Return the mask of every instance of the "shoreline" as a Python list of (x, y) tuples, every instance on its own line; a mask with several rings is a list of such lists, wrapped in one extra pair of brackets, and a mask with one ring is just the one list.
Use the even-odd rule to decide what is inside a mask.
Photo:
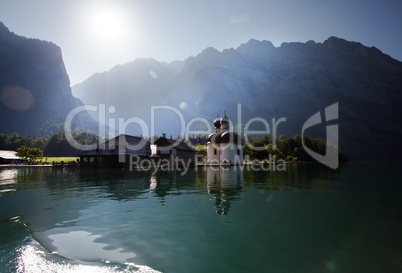
[(36, 167), (53, 167), (53, 165), (49, 164), (32, 165), (20, 164), (19, 165), (13, 164), (0, 164), (0, 168), (19, 168)]

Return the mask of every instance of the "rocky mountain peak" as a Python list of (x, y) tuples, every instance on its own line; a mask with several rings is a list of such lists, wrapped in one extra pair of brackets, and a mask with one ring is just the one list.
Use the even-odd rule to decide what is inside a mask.
[(0, 91), (2, 100), (0, 102), (0, 115), (8, 118), (0, 120), (0, 127), (3, 133), (11, 133), (15, 132), (25, 135), (44, 135), (38, 131), (49, 119), (59, 123), (64, 122), (68, 113), (77, 106), (82, 104), (79, 100), (73, 97), (71, 93), (70, 82), (63, 61), (60, 47), (52, 43), (35, 39), (30, 39), (22, 37), (10, 32), (5, 32), (4, 27), (0, 32), (5, 35), (0, 35), (1, 42), (0, 47)]
[(250, 39), (247, 43), (242, 44), (238, 47), (236, 49), (237, 52), (243, 56), (247, 58), (252, 59), (257, 61), (262, 59), (266, 61), (268, 61), (270, 58), (274, 53), (276, 49), (274, 45), (269, 41), (263, 40), (265, 41), (259, 41), (254, 39)]
[(0, 21), (0, 32), (10, 32), (8, 28), (4, 25), (5, 24)]

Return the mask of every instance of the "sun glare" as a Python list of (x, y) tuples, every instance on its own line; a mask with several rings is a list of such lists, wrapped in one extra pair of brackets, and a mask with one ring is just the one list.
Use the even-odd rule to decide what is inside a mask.
[(109, 5), (105, 6), (95, 6), (88, 10), (87, 16), (87, 20), (89, 36), (96, 42), (100, 43), (103, 45), (114, 46), (125, 42), (125, 38), (127, 37), (128, 33), (128, 23), (126, 19), (122, 10), (114, 6)]

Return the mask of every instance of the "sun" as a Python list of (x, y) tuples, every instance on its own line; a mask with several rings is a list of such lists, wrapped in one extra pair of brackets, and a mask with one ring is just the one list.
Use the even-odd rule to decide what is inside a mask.
[(87, 31), (89, 36), (95, 42), (100, 43), (104, 46), (107, 45), (112, 46), (124, 43), (126, 38), (128, 34), (128, 25), (125, 14), (123, 10), (116, 6), (110, 5), (105, 5), (101, 6), (97, 5), (99, 6), (94, 6), (88, 9), (86, 18), (87, 20)]

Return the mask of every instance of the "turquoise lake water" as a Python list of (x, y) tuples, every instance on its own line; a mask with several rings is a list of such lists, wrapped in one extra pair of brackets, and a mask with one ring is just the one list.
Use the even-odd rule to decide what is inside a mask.
[(204, 168), (192, 169), (184, 175), (176, 172), (159, 172), (153, 175), (149, 172), (121, 170), (56, 170), (45, 168), (0, 169), (0, 272), (232, 272), (402, 272), (402, 183), (399, 163), (349, 163), (334, 171), (318, 164), (286, 165), (286, 171), (259, 171), (235, 169)]

